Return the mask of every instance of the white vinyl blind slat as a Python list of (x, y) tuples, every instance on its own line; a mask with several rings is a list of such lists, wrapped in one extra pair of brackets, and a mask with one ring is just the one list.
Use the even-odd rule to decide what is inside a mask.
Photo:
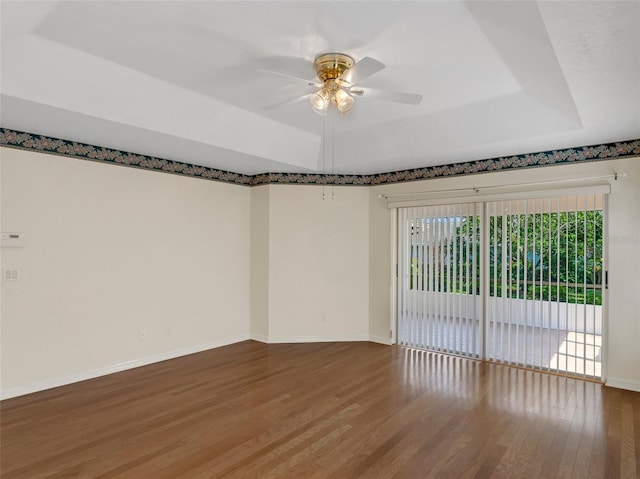
[[(556, 322), (556, 339), (554, 345), (555, 347), (559, 347), (560, 328), (561, 312), (561, 292), (561, 277), (560, 273), (561, 269), (561, 258), (559, 254), (557, 256), (557, 267), (556, 269), (557, 279), (556, 283), (557, 287), (557, 299), (556, 303), (557, 315), (558, 320)], [(556, 217), (557, 215), (556, 240), (557, 244), (561, 245), (561, 237), (560, 226), (561, 222), (560, 205), (560, 201), (559, 197), (556, 201)], [(558, 361), (556, 361), (555, 372), (559, 372)], [(550, 362), (550, 368), (552, 367)]]
[[(426, 226), (426, 222), (425, 218), (421, 216), (420, 218), (421, 254), (422, 261), (421, 262), (421, 291), (427, 291), (426, 284), (427, 274), (426, 270), (428, 262), (427, 261), (427, 249)], [(428, 320), (426, 313), (426, 295), (422, 293), (419, 299), (421, 315), (421, 327), (419, 343), (421, 348), (424, 348), (426, 343), (426, 331)]]
[(532, 248), (533, 254), (531, 259), (532, 273), (532, 284), (531, 291), (532, 301), (531, 306), (532, 310), (532, 314), (527, 314), (527, 324), (531, 323), (531, 328), (525, 327), (526, 333), (530, 335), (531, 349), (530, 347), (531, 358), (528, 363), (534, 367), (536, 366), (535, 357), (535, 353), (536, 349), (535, 344), (535, 330), (537, 314), (536, 313), (536, 299), (537, 285), (536, 281), (537, 277), (537, 256), (538, 252), (536, 247), (537, 239), (537, 224), (536, 217), (535, 200), (533, 201), (532, 222)]
[[(416, 265), (415, 263), (416, 279), (415, 283), (416, 285), (417, 291), (421, 291), (422, 287), (423, 246), (422, 223), (422, 218), (419, 217), (419, 212), (415, 211), (415, 228), (416, 250)], [(422, 335), (423, 321), (422, 300), (421, 295), (415, 295), (417, 317), (416, 318), (416, 337), (415, 342), (418, 347), (422, 347)]]
[(452, 252), (451, 239), (451, 231), (452, 227), (451, 216), (451, 205), (446, 205), (446, 237), (447, 241), (445, 241), (445, 266), (446, 274), (443, 293), (446, 299), (446, 311), (445, 315), (446, 321), (445, 331), (446, 343), (446, 350), (449, 352), (455, 352), (452, 343), (452, 303), (451, 299), (450, 283), (452, 276), (452, 264), (451, 256)]
[[(402, 280), (403, 298), (402, 302), (403, 308), (401, 316), (403, 319), (403, 338), (406, 342), (407, 345), (410, 340), (408, 319), (409, 311), (408, 295), (410, 291), (409, 288), (409, 280), (408, 275), (410, 271), (405, 268), (402, 268), (401, 276)], [(410, 262), (410, 254), (411, 248), (410, 241), (410, 231), (409, 210), (403, 210), (403, 216), (402, 232), (403, 236), (403, 261), (399, 264), (406, 265)]]
[(583, 215), (583, 280), (582, 284), (583, 304), (583, 310), (582, 314), (583, 320), (582, 349), (581, 354), (583, 358), (582, 363), (583, 376), (586, 377), (587, 373), (586, 366), (586, 357), (587, 349), (586, 345), (587, 333), (587, 260), (587, 230), (587, 212), (588, 198), (585, 194), (584, 200)]
[(425, 305), (425, 316), (427, 320), (425, 327), (425, 341), (424, 345), (425, 349), (433, 342), (435, 337), (434, 333), (435, 307), (433, 299), (434, 295), (434, 282), (433, 280), (435, 272), (436, 256), (435, 239), (436, 239), (434, 227), (431, 215), (424, 211), (422, 212), (425, 217), (425, 238), (426, 244), (425, 251), (427, 252), (426, 256), (425, 279), (425, 288), (423, 300)]
[[(530, 279), (528, 273), (528, 253), (529, 243), (528, 239), (529, 225), (529, 217), (527, 209), (529, 203), (525, 201), (524, 214), (524, 231), (523, 235), (524, 239), (523, 270), (523, 297), (526, 301), (528, 292), (528, 282)], [(521, 304), (521, 317), (524, 324), (522, 335), (522, 341), (524, 345), (523, 350), (523, 357), (520, 362), (519, 357), (517, 361), (520, 364), (526, 364), (528, 355), (527, 327), (527, 310), (526, 312), (527, 304), (525, 300)]]
[[(576, 346), (577, 338), (573, 338), (573, 341), (567, 341), (567, 351), (565, 357), (566, 362), (568, 367), (571, 360), (571, 356), (575, 351)], [(577, 207), (574, 216), (575, 229), (576, 233), (573, 237), (574, 245), (574, 251), (578, 252), (578, 223), (580, 219), (578, 215)], [(578, 276), (578, 262), (577, 258), (573, 258), (574, 283)], [(577, 302), (573, 310), (573, 324), (577, 324), (579, 319), (578, 312), (578, 305)]]
[[(422, 247), (421, 242), (420, 228), (421, 224), (420, 217), (420, 208), (415, 208), (413, 213), (414, 223), (414, 240), (415, 244), (414, 261), (414, 290), (419, 293), (421, 285), (421, 260), (422, 256), (421, 251)], [(422, 316), (420, 308), (421, 302), (421, 298), (419, 294), (413, 294), (415, 320), (414, 321), (414, 343), (417, 348), (421, 346), (420, 338), (421, 328), (421, 320)]]
[(398, 278), (398, 309), (396, 312), (399, 324), (398, 329), (398, 339), (401, 344), (403, 340), (406, 340), (406, 319), (405, 315), (406, 309), (406, 287), (404, 273), (405, 269), (401, 267), (406, 263), (406, 254), (407, 250), (406, 237), (406, 210), (401, 208), (398, 212), (398, 245), (399, 245), (397, 270)]
[(548, 238), (547, 236), (548, 249), (547, 253), (549, 264), (547, 279), (547, 317), (548, 315), (547, 340), (548, 350), (546, 358), (546, 369), (548, 373), (550, 371), (551, 353), (551, 321), (550, 319), (552, 315), (552, 272), (553, 264), (551, 252), (552, 252), (551, 246), (552, 234), (552, 220), (553, 216), (552, 209), (552, 199), (546, 199), (547, 204), (546, 213), (549, 219)]
[(453, 350), (457, 355), (461, 351), (458, 327), (459, 306), (458, 301), (457, 286), (458, 276), (457, 278), (458, 264), (458, 253), (459, 243), (457, 239), (456, 231), (458, 223), (459, 213), (459, 205), (453, 205), (452, 236), (451, 234), (452, 241), (451, 243), (453, 248), (452, 255), (452, 263), (451, 267), (452, 271), (452, 282), (450, 283), (451, 289), (450, 293), (452, 301), (452, 324), (453, 328), (452, 335)]
[[(492, 208), (492, 213), (490, 226), (492, 226), (493, 235), (491, 247), (491, 269), (493, 272), (491, 286), (492, 292), (492, 297), (495, 298), (498, 296), (497, 287), (497, 272), (495, 259), (497, 248), (497, 235), (498, 229), (496, 225), (497, 221), (497, 203), (493, 203)], [(496, 338), (498, 326), (498, 321), (500, 313), (497, 303), (493, 300), (489, 302), (491, 306), (490, 311), (492, 322), (492, 337), (490, 343), (492, 345), (493, 357), (497, 357), (498, 354), (502, 354), (501, 348), (496, 341)]]
[(473, 345), (478, 347), (478, 353), (482, 359), (486, 359), (486, 331), (488, 327), (487, 317), (485, 313), (486, 295), (482, 288), (487, 274), (488, 276), (488, 270), (485, 258), (487, 257), (486, 252), (488, 230), (487, 223), (485, 216), (485, 204), (478, 204), (475, 206), (473, 222), (474, 226), (473, 255), (473, 279), (472, 285), (473, 297), (479, 299), (473, 302), (473, 318), (478, 320), (473, 329)]
[(443, 350), (444, 344), (444, 330), (443, 323), (446, 306), (446, 299), (443, 294), (444, 286), (444, 243), (443, 239), (445, 226), (442, 220), (444, 211), (441, 205), (439, 209), (438, 222), (438, 292), (435, 296), (437, 300), (438, 310), (438, 315), (436, 321), (438, 331), (437, 350)]
[(481, 326), (480, 322), (481, 318), (478, 309), (478, 297), (476, 289), (476, 277), (478, 273), (476, 266), (477, 249), (479, 246), (479, 237), (481, 233), (476, 222), (478, 205), (474, 205), (469, 208), (470, 216), (467, 217), (467, 246), (468, 250), (467, 263), (467, 297), (472, 299), (467, 301), (468, 312), (467, 315), (468, 339), (467, 350), (473, 350), (478, 357), (482, 358), (482, 346), (478, 343), (478, 339), (477, 331)]

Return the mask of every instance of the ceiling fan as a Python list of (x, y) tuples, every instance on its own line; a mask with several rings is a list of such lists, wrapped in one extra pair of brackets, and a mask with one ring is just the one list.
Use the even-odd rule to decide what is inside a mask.
[(370, 57), (365, 57), (356, 63), (351, 56), (341, 53), (324, 53), (316, 57), (313, 63), (318, 80), (310, 80), (270, 70), (260, 70), (264, 72), (281, 76), (313, 88), (301, 95), (286, 99), (264, 107), (265, 110), (275, 110), (287, 105), (301, 101), (308, 98), (314, 111), (321, 115), (325, 115), (332, 105), (342, 114), (346, 114), (352, 109), (355, 102), (355, 97), (360, 96), (381, 100), (413, 105), (419, 104), (422, 99), (422, 95), (411, 93), (391, 91), (357, 86), (358, 83), (385, 68), (384, 64)]

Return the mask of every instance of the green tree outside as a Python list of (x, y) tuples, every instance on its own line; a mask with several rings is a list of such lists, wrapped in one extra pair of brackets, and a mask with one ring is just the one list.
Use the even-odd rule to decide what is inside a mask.
[[(580, 212), (517, 214), (489, 217), (489, 292), (490, 296), (523, 299), (602, 305), (603, 243), (603, 211), (597, 210)], [(419, 242), (424, 235), (425, 220), (419, 221), (412, 226), (412, 250), (410, 288), (438, 292), (453, 292), (465, 294), (480, 294), (480, 218), (475, 216), (448, 219), (452, 234), (437, 245)]]

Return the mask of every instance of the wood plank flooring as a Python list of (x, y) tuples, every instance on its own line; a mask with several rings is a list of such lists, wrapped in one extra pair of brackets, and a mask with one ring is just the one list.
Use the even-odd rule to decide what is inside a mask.
[(640, 478), (640, 394), (606, 387), (599, 384), (439, 354), (368, 343), (265, 344), (249, 341), (1, 402), (1, 478), (26, 478), (352, 478)]

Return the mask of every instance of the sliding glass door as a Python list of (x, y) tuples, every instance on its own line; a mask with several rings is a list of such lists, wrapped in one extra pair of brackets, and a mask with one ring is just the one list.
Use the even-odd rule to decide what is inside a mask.
[(405, 346), (444, 352), (564, 374), (600, 379), (603, 324), (604, 251), (603, 246), (604, 217), (603, 194), (458, 204), (398, 209), (398, 245), (397, 318), (398, 342)]

